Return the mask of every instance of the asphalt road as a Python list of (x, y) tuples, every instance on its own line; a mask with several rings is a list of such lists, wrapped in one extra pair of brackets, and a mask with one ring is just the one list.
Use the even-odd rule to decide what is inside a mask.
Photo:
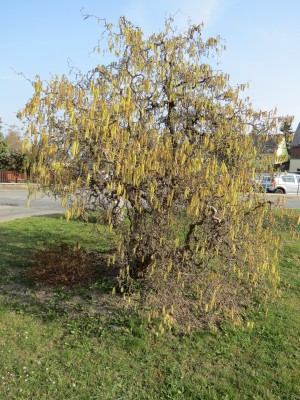
[(46, 215), (58, 213), (63, 213), (66, 209), (60, 206), (60, 201), (46, 195), (38, 194), (37, 199), (32, 198), (29, 207), (27, 207), (27, 196), (28, 192), (27, 189), (0, 189), (0, 222), (21, 218), (33, 216)]
[(267, 194), (266, 197), (271, 200), (278, 200), (282, 202), (283, 200), (283, 204), (286, 208), (291, 209), (300, 209), (300, 195), (281, 195), (271, 194)]
[[(26, 217), (59, 213), (63, 213), (66, 208), (61, 207), (59, 199), (56, 200), (52, 197), (45, 195), (39, 194), (37, 199), (32, 199), (28, 208), (26, 204), (27, 200), (27, 189), (0, 189), (0, 222)], [(277, 195), (270, 194), (266, 195), (270, 199), (275, 200), (282, 197), (285, 201), (285, 207), (292, 209), (300, 209), (300, 196), (288, 195), (279, 196)]]

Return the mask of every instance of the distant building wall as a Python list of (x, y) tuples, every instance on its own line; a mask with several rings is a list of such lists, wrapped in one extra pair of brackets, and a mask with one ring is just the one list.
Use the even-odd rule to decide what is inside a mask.
[(291, 159), (290, 162), (289, 172), (300, 172), (300, 158), (298, 159)]
[(291, 150), (291, 159), (300, 159), (300, 146), (296, 146), (298, 147), (292, 147)]

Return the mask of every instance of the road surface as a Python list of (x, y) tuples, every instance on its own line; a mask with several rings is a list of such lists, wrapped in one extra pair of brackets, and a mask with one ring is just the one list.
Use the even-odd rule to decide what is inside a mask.
[[(59, 213), (63, 213), (66, 208), (61, 207), (59, 199), (55, 200), (54, 198), (45, 195), (39, 194), (37, 199), (32, 199), (28, 208), (26, 204), (27, 198), (27, 189), (6, 189), (0, 188), (0, 222), (26, 217)], [(290, 209), (300, 209), (300, 196), (290, 195), (284, 195), (282, 196), (285, 200), (285, 206)], [(273, 194), (265, 195), (270, 199), (274, 200), (280, 197), (280, 196)]]
[(300, 195), (283, 195), (271, 194), (267, 194), (266, 197), (271, 200), (278, 200), (276, 199), (284, 200), (284, 206), (289, 209), (300, 209)]
[(37, 199), (32, 198), (30, 202), (30, 206), (27, 208), (27, 196), (28, 192), (27, 189), (4, 189), (0, 188), (0, 222), (21, 218), (33, 216), (46, 215), (58, 213), (62, 213), (66, 210), (61, 206), (59, 198), (56, 200), (52, 197), (46, 195), (38, 194)]

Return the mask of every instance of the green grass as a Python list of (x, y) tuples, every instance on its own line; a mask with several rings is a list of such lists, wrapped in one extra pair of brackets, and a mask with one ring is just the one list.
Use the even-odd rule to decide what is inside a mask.
[(235, 330), (225, 326), (220, 332), (203, 331), (184, 336), (171, 336), (155, 337), (139, 326), (139, 321), (111, 300), (109, 283), (101, 279), (89, 288), (57, 289), (34, 288), (27, 283), (24, 273), (34, 251), (43, 247), (45, 242), (59, 242), (80, 243), (84, 246), (95, 251), (107, 253), (114, 247), (114, 238), (103, 225), (97, 233), (88, 226), (54, 216), (31, 218), (0, 224), (0, 399), (90, 400), (95, 399), (214, 399), (293, 400), (300, 399), (300, 314), (300, 240), (286, 240), (280, 263), (282, 282), (282, 298), (270, 305), (268, 316), (259, 311), (253, 316), (255, 324), (253, 329)]

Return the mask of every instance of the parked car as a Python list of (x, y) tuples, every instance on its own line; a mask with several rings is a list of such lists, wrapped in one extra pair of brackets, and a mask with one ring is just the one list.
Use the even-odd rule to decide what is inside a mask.
[(272, 178), (270, 174), (265, 173), (257, 177), (256, 181), (255, 179), (256, 185), (260, 191), (265, 192), (270, 192), (268, 191), (272, 190)]
[(271, 182), (271, 186), (268, 191), (269, 191), (273, 193), (284, 194), (299, 194), (300, 196), (300, 175), (292, 173), (282, 173), (275, 175)]

